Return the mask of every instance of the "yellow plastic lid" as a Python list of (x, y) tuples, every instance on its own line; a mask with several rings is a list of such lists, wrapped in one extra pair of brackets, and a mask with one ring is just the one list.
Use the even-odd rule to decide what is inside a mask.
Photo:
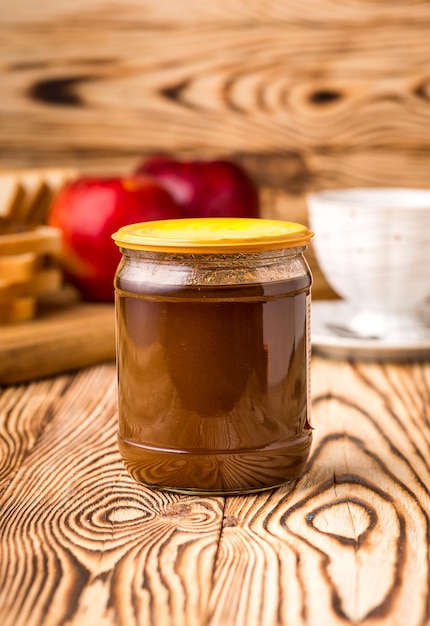
[(111, 236), (120, 248), (151, 251), (198, 253), (256, 251), (271, 250), (303, 246), (308, 244), (313, 234), (306, 226), (296, 223), (278, 220), (271, 220), (259, 218), (183, 218), (145, 222), (124, 226)]

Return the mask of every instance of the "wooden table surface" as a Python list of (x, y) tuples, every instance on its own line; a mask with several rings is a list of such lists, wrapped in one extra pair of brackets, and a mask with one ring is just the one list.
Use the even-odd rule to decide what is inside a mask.
[(125, 472), (116, 447), (116, 379), (112, 362), (33, 383), (4, 387), (0, 397), (1, 490), (0, 539), (0, 625), (5, 626), (97, 626), (124, 625), (245, 626), (300, 625), (330, 626), (350, 624), (415, 626), (430, 623), (429, 491), (430, 487), (430, 363), (393, 364), (351, 363), (314, 357), (312, 365), (314, 448), (304, 475), (292, 485), (255, 495), (225, 498), (184, 496), (153, 491), (135, 483)]

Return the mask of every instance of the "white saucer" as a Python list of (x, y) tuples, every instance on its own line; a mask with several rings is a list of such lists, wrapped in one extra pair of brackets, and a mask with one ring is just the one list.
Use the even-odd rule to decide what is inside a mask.
[(350, 319), (353, 313), (348, 304), (340, 300), (317, 301), (312, 301), (311, 332), (312, 346), (313, 352), (332, 357), (360, 359), (383, 360), (405, 360), (430, 358), (430, 332), (428, 337), (412, 339), (408, 338), (402, 339), (377, 338), (365, 339), (340, 336), (329, 327), (333, 325), (345, 325), (346, 320)]

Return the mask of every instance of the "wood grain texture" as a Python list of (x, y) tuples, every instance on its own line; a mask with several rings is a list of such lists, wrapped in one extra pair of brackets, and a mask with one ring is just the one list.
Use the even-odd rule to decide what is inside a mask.
[(107, 168), (128, 167), (140, 156), (159, 149), (201, 156), (243, 154), (252, 170), (267, 188), (287, 188), (300, 197), (310, 188), (363, 183), (383, 185), (387, 179), (402, 184), (429, 185), (429, 46), (430, 4), (427, 0), (384, 2), (321, 0), (262, 2), (258, 0), (217, 0), (208, 4), (193, 0), (181, 2), (90, 0), (86, 3), (44, 0), (34, 6), (26, 0), (5, 0), (3, 11), (1, 66), (2, 80), (0, 164), (5, 167), (59, 164)]
[(430, 119), (428, 89), (430, 69), (428, 58), (428, 22), (419, 22), (401, 35), (389, 25), (379, 23), (315, 29), (307, 25), (289, 25), (287, 37), (284, 25), (272, 24), (260, 26), (218, 28), (207, 24), (198, 29), (145, 29), (108, 26), (96, 32), (92, 24), (60, 23), (35, 26), (28, 24), (3, 28), (3, 94), (1, 110), (4, 121), (2, 140), (6, 149), (13, 149), (18, 145), (37, 151), (92, 151), (121, 150), (129, 154), (145, 148), (185, 150), (204, 149), (253, 152), (326, 148), (332, 150), (359, 149), (382, 146), (400, 149), (429, 148), (430, 138), (422, 131)]
[(17, 397), (16, 387), (3, 388), (0, 398), (0, 414), (1, 418), (0, 435), (0, 494), (6, 489), (20, 468), (22, 463), (31, 452), (43, 430), (49, 424), (53, 411), (53, 404), (58, 405), (58, 399), (70, 383), (72, 379), (67, 375), (55, 379), (51, 379), (35, 384), (28, 384)]
[(169, 0), (159, 0), (155, 3), (151, 0), (89, 0), (85, 2), (77, 0), (72, 4), (66, 0), (58, 0), (54, 3), (49, 0), (39, 0), (37, 8), (27, 0), (3, 0), (4, 22), (42, 22), (66, 18), (70, 21), (84, 21), (92, 18), (102, 22), (127, 22), (136, 20), (137, 15), (146, 24), (194, 25), (208, 22), (223, 25), (240, 21), (247, 24), (277, 21), (301, 21), (331, 23), (335, 22), (380, 20), (404, 23), (428, 17), (429, 4), (427, 0), (394, 0), (390, 2), (370, 2), (366, 0), (347, 0), (343, 2), (336, 0), (303, 0), (300, 4), (286, 0), (273, 0), (269, 3), (258, 0), (219, 0), (209, 3), (198, 0), (183, 0), (179, 3), (173, 3)]
[(0, 529), (0, 622), (5, 626), (50, 626), (95, 623), (105, 626), (151, 624), (158, 626), (310, 625), (325, 626), (353, 624), (418, 626), (429, 623), (429, 483), (430, 364), (358, 364), (314, 358), (312, 371), (315, 438), (313, 452), (303, 476), (292, 485), (257, 495), (226, 498), (183, 496), (152, 491), (131, 481), (123, 467), (116, 448), (116, 390), (114, 365), (97, 366), (74, 375), (4, 389), (0, 398), (0, 427), (2, 482)]
[(33, 320), (18, 324), (0, 325), (0, 385), (14, 383), (34, 379), (80, 368), (106, 361), (113, 361), (115, 356), (114, 309), (113, 304), (88, 303), (75, 302), (58, 305), (45, 306), (39, 310), (37, 317)]

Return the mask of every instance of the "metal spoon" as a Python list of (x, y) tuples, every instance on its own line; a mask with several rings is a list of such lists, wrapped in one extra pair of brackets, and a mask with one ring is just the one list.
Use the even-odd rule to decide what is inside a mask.
[(383, 336), (379, 336), (374, 334), (366, 334), (360, 333), (346, 326), (340, 324), (327, 322), (326, 325), (327, 328), (339, 336), (348, 338), (364, 340), (378, 340), (383, 339)]

